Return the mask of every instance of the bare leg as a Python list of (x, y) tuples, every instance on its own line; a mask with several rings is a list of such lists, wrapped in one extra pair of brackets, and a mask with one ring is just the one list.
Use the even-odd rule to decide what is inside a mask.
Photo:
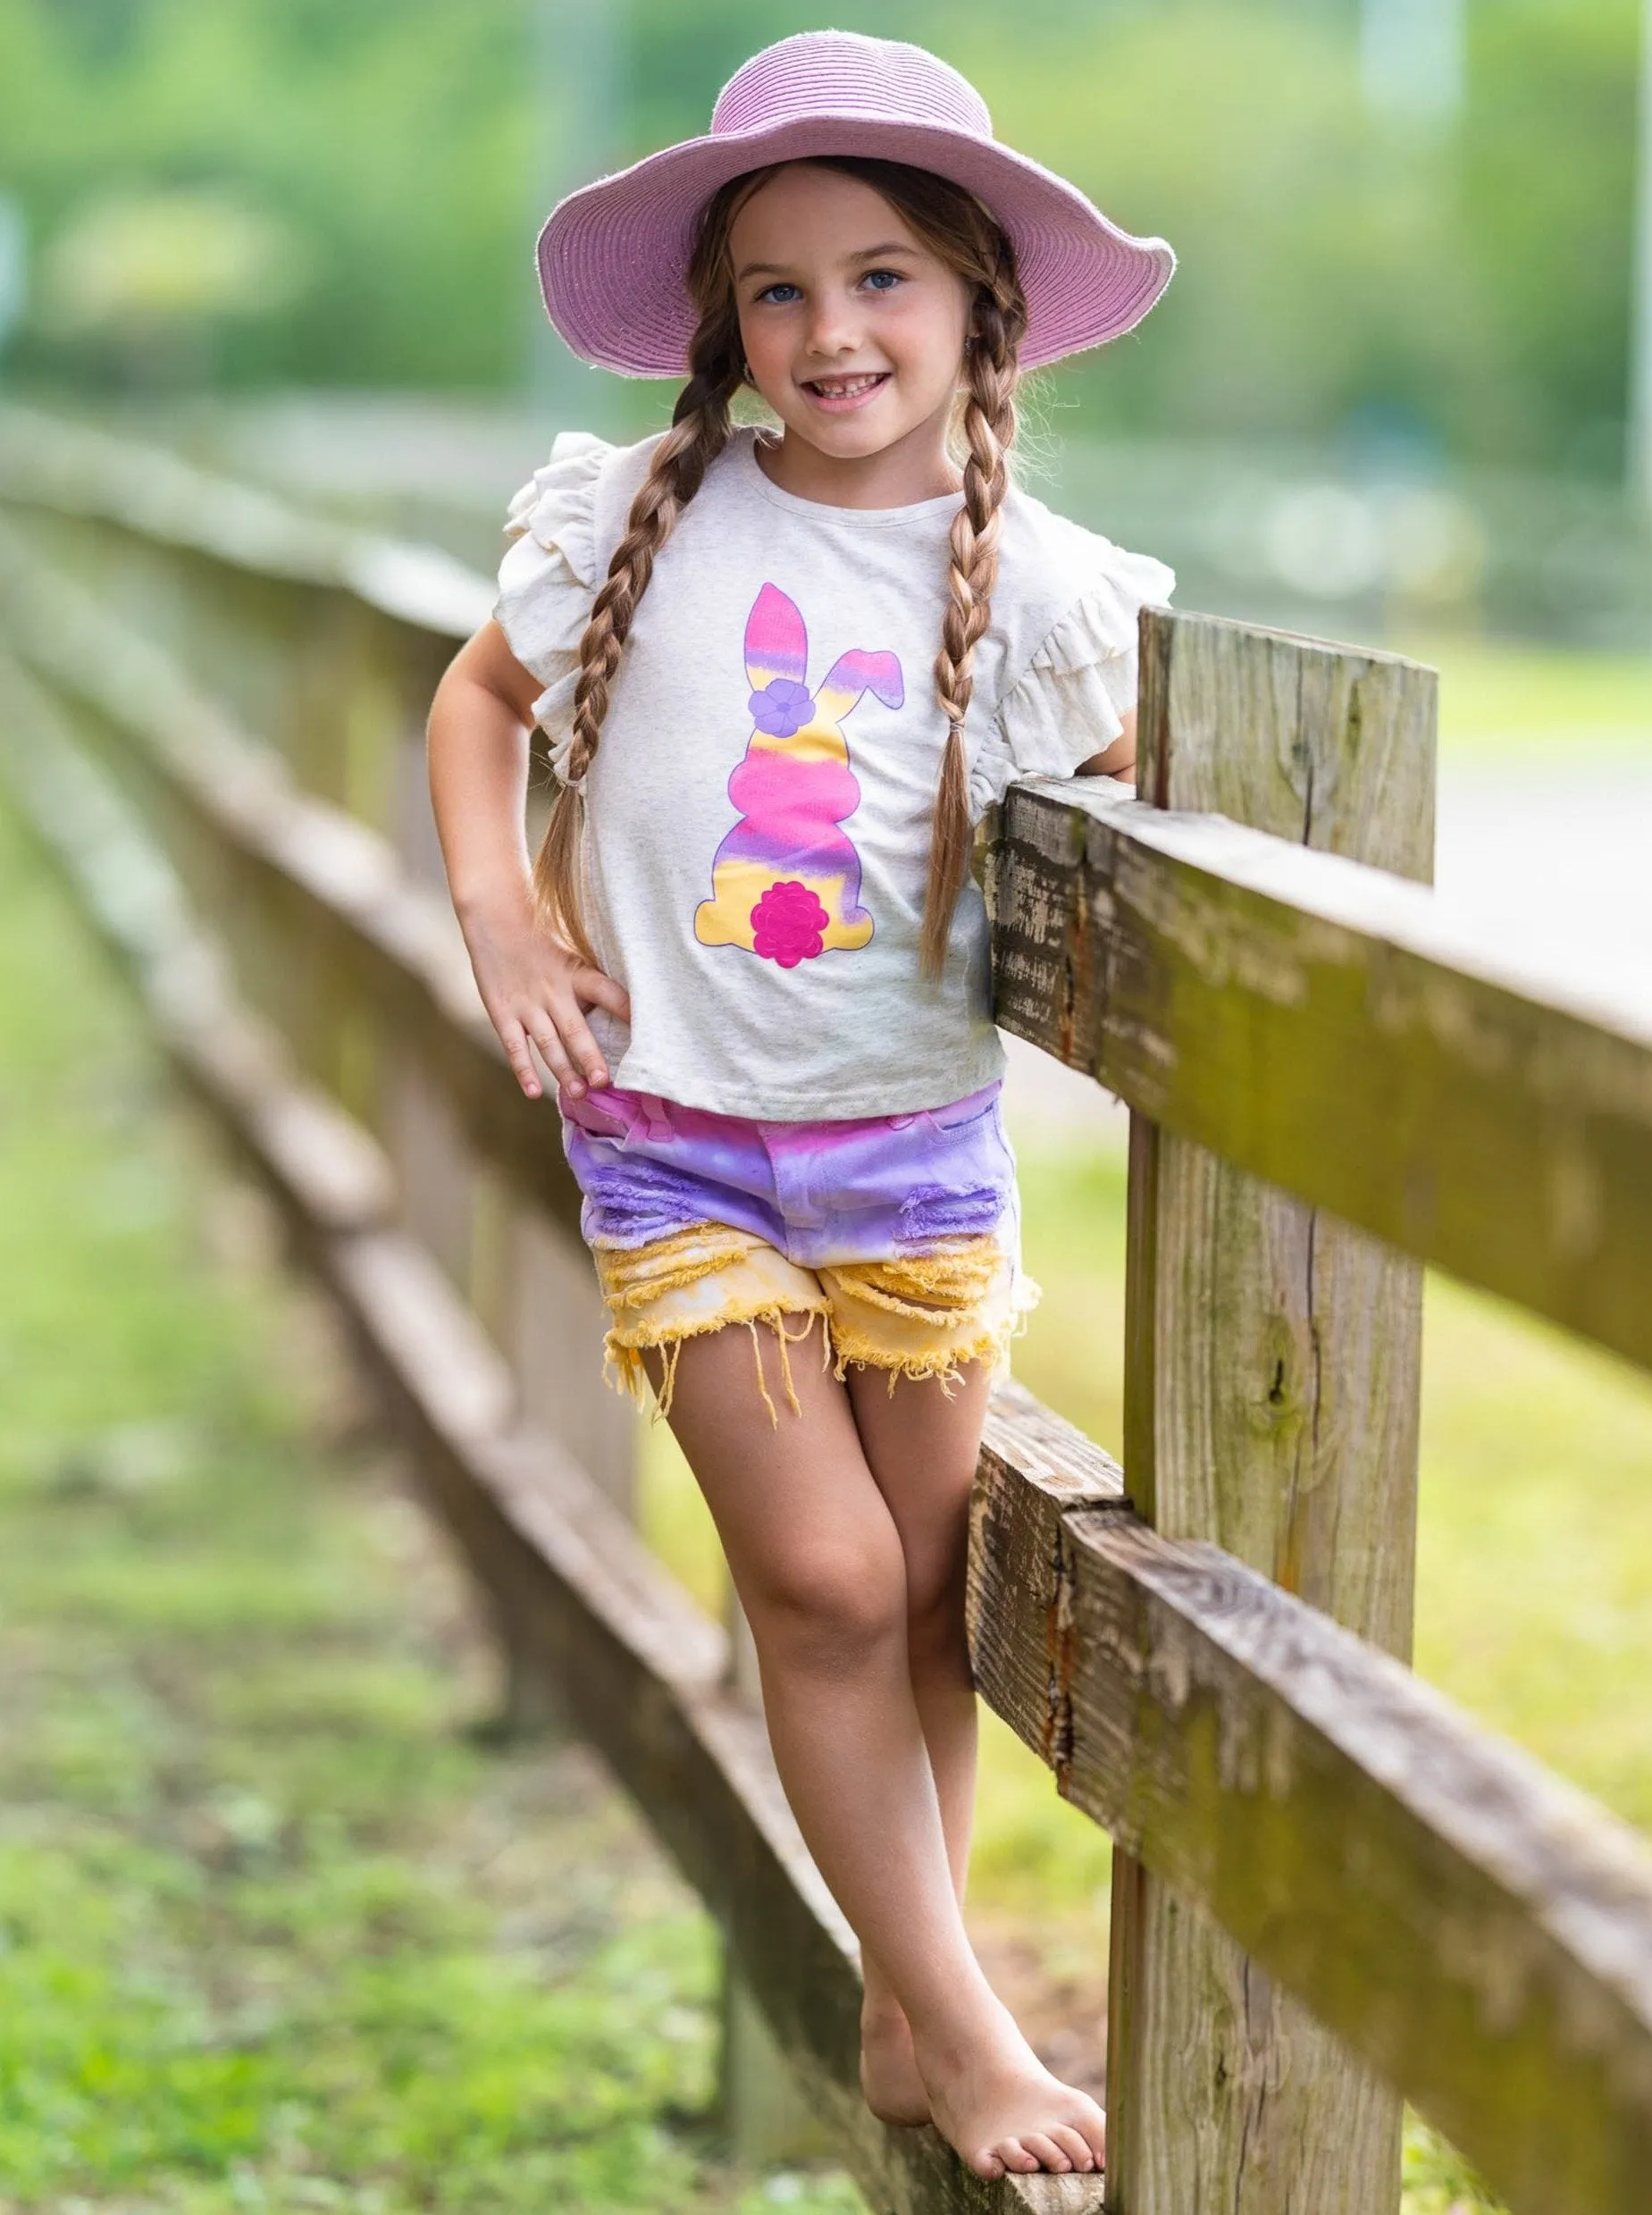
[[(964, 1899), (974, 1808), (977, 1723), (964, 1616), (969, 1499), (989, 1391), (989, 1372), (971, 1362), (947, 1395), (935, 1380), (899, 1380), (892, 1395), (886, 1375), (874, 1368), (851, 1366), (847, 1386), (864, 1453), (900, 1534), (907, 1573), (909, 1657), (913, 1692), (934, 1775), (955, 1894)], [(875, 1955), (863, 1948), (862, 2085), (869, 2107), (885, 2121), (917, 2125), (929, 2119), (929, 2108), (904, 2011)]]
[(682, 1346), (670, 1419), (714, 1514), (757, 1645), (771, 1742), (792, 1808), (825, 1879), (904, 2009), (935, 2125), (978, 2174), (1094, 2168), (1103, 2157), (1103, 2123), (1095, 2103), (1043, 2068), (988, 1984), (968, 1942), (952, 1875), (935, 1779), (914, 1696), (908, 1639), (907, 1568), (897, 1524), (868, 1464), (846, 1389), (809, 1358), (792, 1362), (802, 1414), (772, 1429), (756, 1396), (750, 1334), (731, 1327)]

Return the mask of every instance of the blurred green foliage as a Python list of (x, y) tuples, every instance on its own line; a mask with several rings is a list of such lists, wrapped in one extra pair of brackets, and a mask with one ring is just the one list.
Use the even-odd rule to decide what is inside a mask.
[[(1454, 129), (1368, 115), (1359, 98), (1354, 35), (1357, 0), (1056, 0), (1031, 13), (973, 0), (851, 0), (831, 11), (838, 23), (918, 38), (959, 63), (983, 87), (1006, 138), (1077, 179), (1126, 224), (1170, 236), (1184, 257), (1181, 280), (1137, 338), (1058, 375), (1054, 390), (1098, 423), (1166, 430), (1404, 440), (1477, 458), (1612, 473), (1620, 466), (1627, 337), (1638, 0), (1480, 0), (1472, 7), (1469, 106)], [(608, 136), (616, 163), (702, 128), (717, 86), (758, 45), (819, 19), (789, 0), (611, 0), (620, 88), (606, 135), (593, 91), (541, 62), (567, 0), (0, 0), (0, 185), (22, 199), (37, 245), (36, 311), (19, 344), (20, 370), (97, 384), (175, 382), (364, 383), (488, 390), (522, 382), (536, 308), (529, 259), (538, 180), (557, 173), (558, 143)], [(96, 256), (86, 228), (132, 226), (155, 194), (217, 195), (256, 267), (233, 300), (171, 302), (178, 344), (157, 342), (157, 315), (114, 293), (101, 320), (74, 314), (75, 269)]]
[[(463, 10), (429, 0), (0, 0), (0, 184), (22, 198), (36, 243), (35, 314), (22, 338), (21, 368), (127, 383), (154, 357), (135, 357), (130, 325), (113, 316), (101, 332), (59, 333), (66, 278), (63, 240), (80, 235), (88, 206), (117, 206), (161, 190), (221, 193), (235, 207), (281, 223), (288, 235), (267, 315), (214, 318), (208, 366), (224, 382), (322, 382), (485, 387), (515, 378), (524, 349), (530, 108), (524, 80), (523, 0), (475, 0)], [(295, 289), (289, 257), (302, 259), (305, 279)]]

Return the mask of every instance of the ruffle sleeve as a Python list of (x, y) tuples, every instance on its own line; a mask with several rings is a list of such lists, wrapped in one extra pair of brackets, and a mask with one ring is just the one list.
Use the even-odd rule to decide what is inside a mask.
[(1141, 607), (1164, 604), (1175, 588), (1174, 573), (1156, 559), (1097, 540), (1100, 560), (1088, 583), (1052, 627), (1006, 694), (983, 737), (970, 768), (970, 811), (976, 819), (1019, 776), (1071, 775), (1084, 760), (1105, 750), (1122, 733), (1122, 715), (1136, 704), (1137, 687), (1137, 619)]
[(532, 705), (535, 720), (551, 739), (551, 767), (566, 781), (580, 639), (589, 619), (597, 583), (595, 505), (599, 478), (615, 448), (590, 433), (565, 432), (555, 440), (549, 460), (511, 499), (504, 530), (511, 541), (501, 562), (494, 615), (515, 657), (546, 687)]

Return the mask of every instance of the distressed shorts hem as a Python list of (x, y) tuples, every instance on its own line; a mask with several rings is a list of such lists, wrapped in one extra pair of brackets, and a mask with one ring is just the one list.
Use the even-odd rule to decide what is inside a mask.
[[(779, 1418), (765, 1377), (759, 1321), (776, 1333), (784, 1392), (792, 1413), (799, 1413), (788, 1349), (809, 1337), (817, 1314), (824, 1317), (822, 1357), (841, 1381), (851, 1366), (885, 1370), (892, 1395), (898, 1379), (937, 1380), (949, 1397), (967, 1362), (984, 1361), (999, 1369), (1038, 1296), (1037, 1287), (1017, 1272), (1010, 1256), (992, 1236), (964, 1237), (892, 1258), (802, 1268), (760, 1238), (723, 1224), (703, 1223), (637, 1247), (596, 1242), (591, 1249), (611, 1322), (605, 1343), (605, 1374), (615, 1387), (647, 1405), (650, 1382), (644, 1354), (658, 1352), (663, 1367), (654, 1413), (669, 1414), (682, 1343), (735, 1323), (751, 1333), (758, 1389), (773, 1423)], [(803, 1315), (801, 1330), (787, 1330), (787, 1317)]]

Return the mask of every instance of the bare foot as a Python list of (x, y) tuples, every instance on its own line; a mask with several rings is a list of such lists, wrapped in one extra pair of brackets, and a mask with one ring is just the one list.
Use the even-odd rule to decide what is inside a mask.
[(984, 2177), (995, 2178), (1008, 2172), (1100, 2170), (1105, 2160), (1105, 2123), (1102, 2110), (1087, 2095), (1057, 2078), (1039, 2062), (1007, 2009), (995, 2001), (973, 2035), (960, 2043), (955, 2038), (950, 2051), (921, 2042), (914, 2049), (935, 2127), (970, 2168)]
[(882, 1997), (868, 1993), (861, 2011), (860, 2084), (870, 2110), (884, 2122), (913, 2127), (931, 2121), (930, 2102), (917, 2065), (910, 2028), (903, 2010), (893, 1996)]

